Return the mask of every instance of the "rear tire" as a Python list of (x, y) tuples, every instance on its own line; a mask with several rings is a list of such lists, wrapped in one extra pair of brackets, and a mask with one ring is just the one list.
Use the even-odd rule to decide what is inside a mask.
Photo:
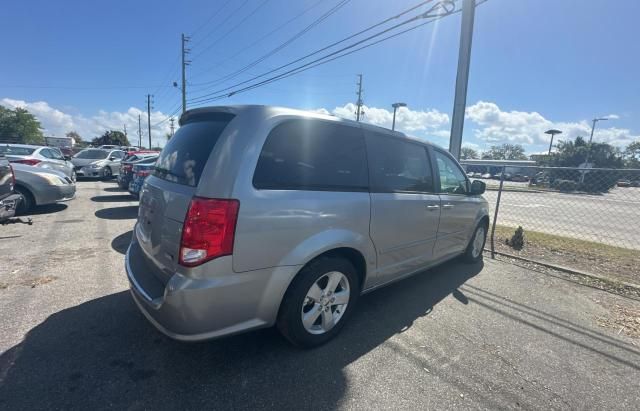
[(476, 227), (468, 245), (467, 248), (462, 256), (462, 260), (467, 263), (473, 264), (478, 262), (483, 259), (483, 251), (487, 236), (488, 224), (485, 220)]
[(33, 196), (29, 190), (25, 188), (20, 186), (14, 187), (14, 191), (21, 196), (21, 198), (16, 210), (16, 214), (21, 215), (27, 214), (35, 205), (35, 200)]
[[(317, 347), (327, 342), (337, 335), (348, 320), (356, 305), (360, 292), (360, 286), (356, 269), (347, 259), (325, 256), (312, 261), (300, 271), (287, 290), (282, 303), (277, 320), (277, 327), (285, 338), (298, 347), (307, 348)], [(303, 323), (303, 316), (309, 320)], [(346, 304), (339, 304), (345, 300)]]

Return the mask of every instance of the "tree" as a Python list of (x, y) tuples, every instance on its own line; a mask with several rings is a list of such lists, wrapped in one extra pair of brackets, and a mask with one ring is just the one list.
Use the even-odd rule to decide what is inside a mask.
[(479, 155), (477, 151), (472, 148), (468, 147), (462, 147), (461, 150), (461, 159), (466, 159), (464, 160), (471, 159), (478, 159)]
[(630, 168), (640, 168), (640, 140), (634, 142), (629, 144), (626, 148), (623, 153), (624, 163), (625, 161), (625, 167)]
[(107, 130), (102, 136), (94, 138), (92, 141), (92, 144), (97, 146), (104, 145), (110, 145), (129, 146), (130, 144), (127, 138), (123, 132), (115, 130)]
[(66, 133), (66, 137), (72, 138), (74, 139), (76, 143), (82, 143), (83, 141), (82, 137), (75, 131), (74, 132), (73, 130)]
[(25, 109), (19, 107), (14, 110), (0, 106), (0, 139), (8, 142), (28, 144), (44, 144), (44, 138), (40, 122), (30, 113)]
[(489, 150), (483, 153), (482, 159), (499, 160), (527, 160), (524, 147), (519, 144), (504, 143), (500, 145), (495, 145), (491, 146)]

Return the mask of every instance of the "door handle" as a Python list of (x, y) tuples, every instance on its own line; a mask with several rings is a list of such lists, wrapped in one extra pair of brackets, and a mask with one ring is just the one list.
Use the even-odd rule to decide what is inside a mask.
[(438, 209), (439, 209), (439, 205), (428, 205), (427, 204), (426, 209), (430, 211), (434, 211)]
[(444, 210), (445, 209), (450, 209), (454, 208), (454, 205), (452, 204), (446, 204), (442, 206)]

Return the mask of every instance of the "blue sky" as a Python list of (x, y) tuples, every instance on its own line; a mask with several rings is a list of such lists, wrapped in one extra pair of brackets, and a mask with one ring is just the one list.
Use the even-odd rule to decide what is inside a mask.
[[(179, 92), (169, 84), (178, 78), (180, 33), (192, 34), (192, 63), (188, 71), (190, 99), (232, 84), (290, 61), (417, 4), (418, 0), (375, 1), (351, 0), (331, 16), (284, 49), (239, 76), (220, 85), (200, 85), (241, 68), (291, 37), (340, 1), (336, 0), (193, 0), (179, 3), (158, 1), (41, 1), (4, 3), (1, 30), (5, 60), (0, 67), (0, 105), (24, 106), (39, 117), (49, 134), (59, 135), (73, 128), (90, 138), (107, 128), (137, 127), (137, 114), (145, 108), (147, 92), (155, 95), (152, 123), (158, 123), (179, 104)], [(481, 148), (504, 142), (522, 142), (529, 152), (545, 151), (548, 141), (542, 132), (551, 126), (565, 131), (564, 138), (588, 134), (591, 117), (612, 116), (600, 125), (595, 138), (621, 146), (640, 138), (640, 85), (637, 74), (640, 64), (639, 24), (640, 2), (633, 0), (490, 0), (477, 8), (464, 137), (464, 144)], [(357, 73), (364, 74), (366, 121), (389, 127), (391, 102), (406, 101), (409, 107), (399, 113), (399, 127), (409, 133), (447, 146), (454, 90), (461, 14), (456, 14), (365, 50), (289, 78), (212, 104), (259, 103), (321, 110), (347, 117), (351, 115)], [(169, 122), (154, 126), (154, 138), (160, 142)], [(268, 37), (264, 35), (309, 8), (307, 12)]]

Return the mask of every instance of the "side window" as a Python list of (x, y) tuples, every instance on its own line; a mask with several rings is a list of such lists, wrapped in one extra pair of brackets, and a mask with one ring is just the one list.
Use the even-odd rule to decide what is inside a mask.
[(124, 157), (124, 153), (121, 151), (113, 151), (111, 154), (111, 156), (115, 157), (117, 159), (122, 159)]
[(369, 164), (370, 162), (372, 192), (425, 192), (430, 193), (434, 192), (432, 173), (429, 158), (425, 147), (420, 145), (385, 136), (380, 134), (370, 133), (367, 140), (369, 152)]
[(54, 157), (50, 150), (46, 148), (40, 150), (40, 155), (41, 155), (49, 159), (53, 159)]
[(58, 149), (52, 149), (54, 148), (50, 149), (49, 149), (52, 155), (52, 159), (53, 158), (57, 160), (64, 160), (64, 156), (62, 154)]
[(445, 193), (458, 194), (464, 194), (468, 191), (466, 178), (462, 171), (452, 159), (445, 154), (437, 150), (434, 150), (440, 178), (440, 191)]
[(278, 189), (336, 191), (368, 191), (368, 175), (364, 139), (359, 128), (352, 127), (314, 120), (292, 120), (276, 126), (267, 138), (259, 158), (253, 179), (254, 186), (259, 189)]

